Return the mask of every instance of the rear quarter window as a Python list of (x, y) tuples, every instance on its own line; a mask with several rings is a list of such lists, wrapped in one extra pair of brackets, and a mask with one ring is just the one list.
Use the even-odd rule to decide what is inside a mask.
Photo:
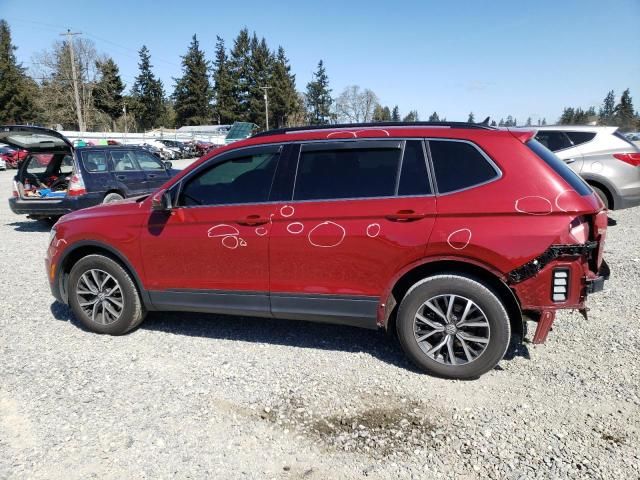
[(428, 143), (435, 174), (435, 178), (439, 194), (452, 192), (465, 189), (483, 184), (499, 177), (500, 173), (496, 169), (477, 147), (467, 142), (447, 140), (430, 140)]
[(593, 192), (590, 187), (583, 181), (581, 177), (577, 174), (552, 152), (538, 141), (534, 140), (529, 140), (526, 144), (532, 151), (548, 165), (572, 187), (577, 192), (582, 196), (591, 195)]
[(593, 132), (582, 132), (577, 131), (573, 132), (565, 132), (572, 142), (574, 146), (577, 146), (588, 142), (594, 139), (597, 133)]

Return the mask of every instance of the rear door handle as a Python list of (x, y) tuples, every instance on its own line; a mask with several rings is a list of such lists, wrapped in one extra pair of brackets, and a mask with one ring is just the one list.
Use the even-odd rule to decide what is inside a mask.
[(401, 210), (393, 214), (386, 215), (386, 218), (391, 221), (400, 222), (405, 222), (416, 221), (424, 218), (427, 215), (423, 213), (418, 213), (412, 210)]
[(570, 164), (576, 162), (576, 159), (574, 158), (570, 158), (565, 160), (565, 163)]
[(242, 225), (253, 226), (265, 224), (269, 222), (269, 217), (264, 217), (260, 215), (250, 215), (245, 218), (237, 221), (238, 224)]

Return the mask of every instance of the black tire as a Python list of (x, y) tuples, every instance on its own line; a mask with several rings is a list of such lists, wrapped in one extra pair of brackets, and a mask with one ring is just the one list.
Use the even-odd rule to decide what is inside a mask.
[(116, 201), (123, 200), (124, 198), (123, 196), (118, 193), (112, 192), (107, 194), (104, 198), (102, 203), (110, 203)]
[[(108, 257), (98, 254), (92, 254), (82, 258), (72, 267), (69, 278), (68, 290), (69, 304), (76, 318), (88, 329), (97, 333), (115, 335), (122, 335), (135, 328), (143, 321), (146, 313), (136, 286), (130, 274), (116, 261)], [(105, 272), (116, 280), (122, 293), (121, 299), (123, 307), (119, 317), (111, 323), (105, 324), (94, 321), (82, 308), (77, 294), (78, 284), (82, 275), (95, 269)]]
[[(404, 351), (411, 361), (422, 370), (436, 376), (455, 379), (474, 379), (494, 368), (504, 356), (510, 343), (511, 335), (511, 328), (507, 311), (497, 295), (485, 284), (461, 274), (441, 274), (424, 279), (413, 286), (406, 294), (400, 305), (396, 321), (399, 341)], [(489, 325), (488, 342), (480, 354), (467, 363), (456, 365), (441, 363), (421, 349), (414, 331), (414, 323), (417, 313), (427, 301), (441, 295), (445, 296), (452, 295), (472, 301), (483, 313)], [(434, 336), (439, 341), (444, 337), (444, 333)], [(454, 361), (458, 356), (454, 353)], [(460, 340), (457, 348), (461, 347)]]
[(591, 187), (594, 191), (601, 199), (606, 209), (611, 209), (610, 201), (608, 196), (607, 193), (600, 188), (596, 186), (592, 185), (590, 185)]

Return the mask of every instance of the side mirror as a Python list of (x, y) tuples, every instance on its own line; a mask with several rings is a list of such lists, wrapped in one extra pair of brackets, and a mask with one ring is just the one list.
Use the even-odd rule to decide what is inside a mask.
[(153, 211), (166, 212), (170, 211), (173, 207), (172, 197), (170, 192), (166, 190), (161, 190), (153, 195), (151, 202), (151, 207)]
[(165, 168), (167, 169), (167, 170), (172, 168), (172, 162), (170, 161), (164, 161)]

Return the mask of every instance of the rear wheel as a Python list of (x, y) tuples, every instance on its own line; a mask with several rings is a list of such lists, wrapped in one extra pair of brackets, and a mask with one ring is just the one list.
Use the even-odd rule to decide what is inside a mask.
[(397, 322), (398, 337), (405, 353), (422, 370), (435, 375), (449, 378), (466, 379), (476, 378), (490, 370), (502, 359), (509, 345), (511, 334), (510, 321), (504, 305), (491, 289), (474, 279), (457, 274), (432, 276), (418, 283), (408, 291), (401, 303), (398, 313)]
[(590, 185), (591, 187), (594, 191), (601, 199), (604, 204), (605, 208), (610, 209), (611, 209), (610, 201), (608, 196), (605, 191), (598, 187), (593, 185)]
[(108, 257), (97, 254), (86, 256), (77, 262), (71, 270), (69, 278), (69, 303), (75, 316), (85, 327), (94, 332), (115, 335), (120, 335), (126, 333), (140, 324), (144, 318), (145, 312), (137, 289), (133, 280), (130, 275), (119, 263)]
[(112, 192), (106, 195), (103, 200), (103, 203), (110, 203), (116, 201), (123, 200), (124, 197), (118, 193)]

